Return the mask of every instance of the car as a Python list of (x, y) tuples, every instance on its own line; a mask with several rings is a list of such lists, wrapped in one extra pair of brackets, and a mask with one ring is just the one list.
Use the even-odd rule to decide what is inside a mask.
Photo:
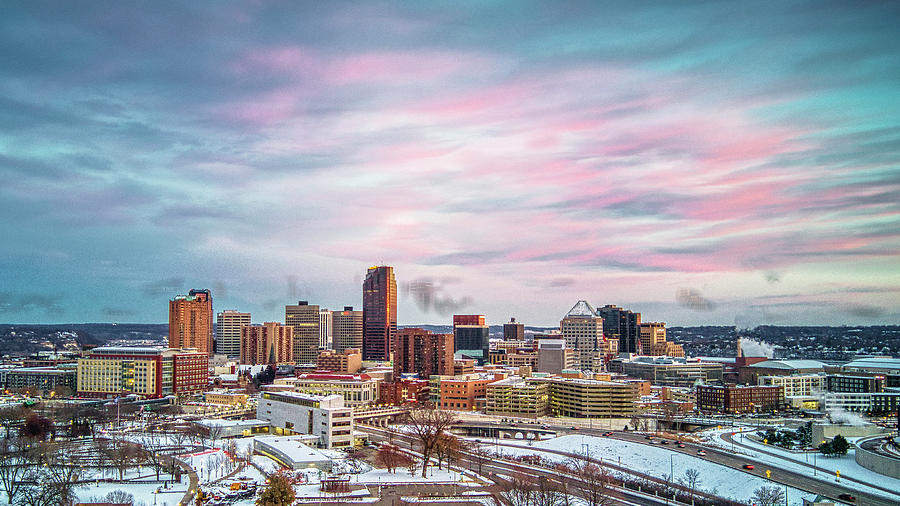
[(644, 439), (652, 440), (653, 438), (653, 436), (652, 435), (648, 435), (644, 437), (646, 438)]
[(670, 444), (670, 442), (669, 441), (664, 439), (664, 440), (661, 441), (661, 444), (666, 445)]
[(855, 496), (852, 495), (847, 493), (843, 493), (838, 495), (838, 499), (843, 500), (841, 501), (855, 502), (856, 500)]
[(744, 469), (751, 470), (755, 469), (755, 466), (751, 464), (744, 464), (743, 467)]
[(550, 429), (550, 426), (548, 425), (542, 425), (541, 428), (547, 430), (545, 429)]
[(704, 456), (706, 456), (706, 452), (702, 449), (697, 451), (697, 455)]
[(570, 429), (573, 430), (579, 430), (579, 427), (577, 426), (571, 426)]
[(605, 433), (605, 436), (609, 436), (613, 435), (613, 432), (610, 431), (610, 432)]
[(682, 443), (679, 443), (678, 446), (679, 448), (683, 448), (687, 447)]

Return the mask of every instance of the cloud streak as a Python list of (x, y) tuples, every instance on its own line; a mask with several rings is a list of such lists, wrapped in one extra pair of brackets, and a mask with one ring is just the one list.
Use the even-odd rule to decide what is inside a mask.
[[(136, 293), (135, 320), (163, 321), (166, 299), (181, 286), (207, 286), (228, 278), (228, 292), (215, 301), (278, 319), (286, 272), (304, 279), (304, 297), (327, 306), (360, 305), (359, 286), (347, 281), (375, 261), (395, 265), (401, 281), (456, 276), (473, 309), (552, 324), (573, 299), (663, 309), (651, 318), (681, 323), (727, 323), (758, 310), (759, 299), (797, 293), (813, 311), (788, 316), (788, 321), (892, 321), (900, 244), (900, 113), (895, 102), (900, 50), (891, 22), (900, 12), (892, 5), (759, 4), (759, 12), (735, 17), (736, 3), (702, 7), (657, 3), (641, 9), (583, 5), (546, 13), (497, 3), (473, 6), (245, 4), (126, 8), (113, 3), (57, 10), (36, 2), (15, 8), (0, 23), (0, 60), (6, 78), (0, 86), (0, 124), (6, 135), (0, 147), (2, 234), (19, 240), (5, 246), (2, 271), (12, 301), (63, 280), (73, 308), (65, 317), (89, 321), (127, 315), (121, 302), (92, 304), (99, 297)], [(670, 294), (682, 286), (694, 286), (715, 303), (687, 315)], [(438, 314), (408, 299), (399, 319), (410, 324), (441, 321)], [(829, 282), (852, 299), (837, 313), (815, 308), (833, 307)], [(16, 303), (9, 306), (8, 318), (49, 318)], [(27, 258), (29, 251), (66, 251), (68, 261)]]

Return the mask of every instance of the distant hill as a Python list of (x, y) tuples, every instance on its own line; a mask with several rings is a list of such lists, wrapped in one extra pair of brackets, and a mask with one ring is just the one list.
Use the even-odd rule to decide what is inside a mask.
[(25, 356), (41, 351), (66, 350), (75, 351), (86, 345), (104, 345), (114, 341), (139, 342), (143, 343), (164, 342), (168, 337), (168, 324), (125, 324), (103, 323), (88, 323), (84, 324), (62, 324), (40, 325), (16, 324), (0, 324), (0, 342), (2, 342), (2, 355)]

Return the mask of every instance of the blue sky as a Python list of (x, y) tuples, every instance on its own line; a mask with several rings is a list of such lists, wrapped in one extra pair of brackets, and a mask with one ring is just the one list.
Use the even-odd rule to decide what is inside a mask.
[[(25, 2), (7, 6), (0, 22), (0, 235), (0, 322), (166, 321), (166, 300), (191, 288), (212, 288), (215, 308), (252, 311), (255, 321), (282, 319), (284, 305), (303, 298), (330, 308), (361, 304), (361, 282), (368, 265), (395, 265), (400, 288), (400, 323), (446, 323), (453, 312), (484, 313), (492, 324), (514, 317), (529, 324), (554, 325), (577, 300), (624, 306), (671, 325), (872, 324), (900, 323), (900, 37), (895, 36), (900, 4), (882, 2), (514, 2), (213, 2), (91, 3)], [(437, 304), (424, 304), (423, 289)]]

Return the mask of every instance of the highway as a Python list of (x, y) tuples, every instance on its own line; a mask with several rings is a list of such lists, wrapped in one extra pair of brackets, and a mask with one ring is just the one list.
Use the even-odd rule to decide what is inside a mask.
[[(737, 455), (719, 448), (685, 442), (685, 448), (679, 448), (675, 445), (652, 445), (669, 450), (693, 456), (764, 478), (766, 469), (772, 471), (769, 480), (812, 493), (823, 495), (838, 501), (839, 494), (849, 494), (856, 497), (855, 504), (869, 506), (896, 506), (899, 502), (881, 496), (860, 491), (851, 484), (844, 481), (840, 483), (820, 480), (814, 477), (755, 460), (743, 455)], [(573, 431), (570, 427), (557, 426), (550, 424), (517, 423), (518, 428), (537, 427), (548, 425), (561, 432), (569, 434), (584, 434), (594, 436), (600, 436), (609, 431), (581, 428)], [(635, 443), (651, 445), (644, 434), (614, 431), (610, 437)], [(746, 464), (754, 464), (755, 470), (746, 470), (742, 467)], [(706, 450), (706, 456), (697, 455), (697, 450)], [(501, 427), (509, 424), (499, 423)]]
[[(564, 480), (570, 487), (577, 482), (577, 478), (557, 471), (539, 467), (496, 460), (481, 460), (480, 465), (480, 475), (491, 473), (501, 475), (509, 475), (513, 473), (518, 473), (541, 477), (559, 484)], [(651, 506), (672, 504), (672, 501), (632, 490), (627, 488), (610, 485), (607, 491), (612, 505), (624, 506), (650, 505)], [(387, 441), (388, 429), (360, 425), (358, 428), (367, 432), (375, 439), (382, 441)], [(463, 453), (464, 457), (458, 460), (457, 464), (463, 463), (468, 470), (479, 473), (479, 462), (469, 454)], [(394, 432), (393, 439), (395, 443), (400, 440), (412, 445), (416, 442), (414, 438), (405, 434)]]

